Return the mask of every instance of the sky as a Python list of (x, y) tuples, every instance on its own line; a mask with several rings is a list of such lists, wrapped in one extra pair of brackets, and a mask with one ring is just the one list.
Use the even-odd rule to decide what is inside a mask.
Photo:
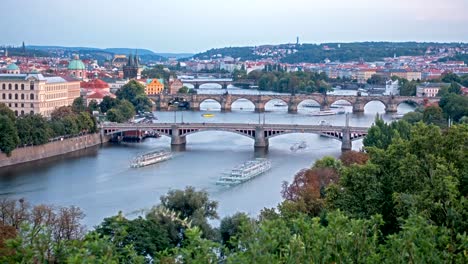
[(296, 42), (296, 37), (300, 38), (301, 43), (347, 42), (362, 41), (425, 41), (448, 42), (468, 42), (468, 0), (328, 0), (322, 1), (308, 0), (123, 0), (16, 0), (0, 2), (0, 45), (20, 45), (24, 40), (27, 45), (52, 45), (109, 48), (144, 48), (159, 52), (200, 52), (213, 48), (287, 43)]

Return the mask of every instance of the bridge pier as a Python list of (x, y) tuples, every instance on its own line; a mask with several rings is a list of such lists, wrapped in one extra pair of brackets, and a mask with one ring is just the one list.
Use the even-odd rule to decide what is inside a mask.
[(330, 110), (330, 105), (326, 102), (322, 103), (320, 106), (320, 110), (322, 111), (326, 111)]
[(231, 105), (225, 105), (227, 104), (221, 106), (221, 112), (231, 112)]
[(291, 103), (288, 106), (288, 113), (294, 114), (298, 112), (298, 108), (297, 104)]
[(341, 149), (343, 152), (352, 150), (352, 143), (351, 136), (350, 132), (348, 128), (344, 128), (346, 129), (343, 129), (343, 133), (342, 140), (341, 139), (342, 144)]
[(190, 109), (193, 111), (200, 111), (200, 103), (198, 102), (192, 101), (194, 102), (190, 103)]
[(386, 113), (393, 113), (397, 112), (398, 105), (396, 104), (388, 104), (385, 109)]
[(357, 102), (353, 104), (353, 110), (352, 108), (353, 113), (365, 112), (364, 111), (365, 104), (360, 102)]
[(222, 89), (227, 89), (228, 87), (228, 85), (225, 81), (222, 85)]
[(259, 149), (263, 148), (264, 149), (268, 148), (269, 144), (269, 141), (267, 137), (265, 137), (264, 127), (257, 126), (255, 129), (255, 140), (254, 147), (255, 149)]
[(176, 145), (180, 146), (181, 145), (185, 145), (186, 143), (186, 137), (180, 135), (180, 131), (177, 125), (172, 125), (171, 128), (172, 133), (171, 138), (171, 145), (175, 146)]

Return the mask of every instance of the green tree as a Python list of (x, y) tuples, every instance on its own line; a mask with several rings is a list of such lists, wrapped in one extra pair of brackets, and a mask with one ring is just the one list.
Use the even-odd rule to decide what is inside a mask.
[(74, 113), (78, 113), (88, 110), (86, 109), (85, 100), (81, 97), (75, 98), (72, 104), (72, 110)]
[(187, 86), (185, 86), (181, 87), (178, 91), (178, 93), (182, 93), (185, 94), (189, 93), (189, 89), (190, 90)]
[(384, 76), (377, 74), (373, 74), (367, 81), (368, 84), (377, 85), (385, 85), (386, 81), (386, 78)]
[(100, 111), (100, 109), (99, 105), (96, 100), (91, 100), (89, 103), (88, 108), (91, 113), (94, 111)]
[(99, 106), (102, 113), (107, 113), (107, 111), (114, 107), (118, 104), (117, 100), (109, 96), (105, 96)]
[(68, 116), (71, 116), (75, 114), (71, 106), (62, 106), (53, 110), (51, 114), (51, 120), (55, 121), (59, 121)]
[(221, 240), (224, 245), (231, 249), (235, 249), (236, 245), (231, 244), (231, 238), (238, 236), (241, 232), (243, 225), (249, 224), (250, 221), (252, 221), (247, 214), (243, 213), (237, 213), (231, 216), (225, 217), (221, 221), (219, 231), (221, 236)]
[(107, 115), (106, 115), (108, 120), (112, 122), (122, 123), (126, 120), (122, 113), (119, 109), (113, 108), (108, 111), (107, 110)]
[(409, 112), (403, 116), (403, 120), (411, 124), (413, 124), (419, 122), (423, 120), (423, 114), (419, 112)]
[(441, 107), (444, 114), (446, 118), (450, 117), (453, 121), (458, 122), (462, 117), (467, 116), (468, 116), (468, 97), (455, 94), (456, 93), (449, 93), (441, 98), (439, 105)]
[(215, 236), (214, 232), (206, 220), (211, 219), (217, 219), (218, 215), (216, 211), (218, 203), (209, 199), (208, 194), (204, 191), (197, 191), (192, 187), (187, 187), (184, 191), (180, 190), (172, 190), (167, 193), (167, 195), (161, 196), (161, 205), (166, 208), (175, 212), (179, 215), (181, 219), (188, 219), (195, 226), (200, 227), (205, 237), (214, 238)]
[(0, 151), (4, 153), (8, 156), (10, 156), (12, 151), (17, 147), (20, 141), (19, 142), (18, 132), (15, 126), (14, 121), (11, 120), (9, 116), (0, 114)]
[(133, 105), (137, 111), (148, 111), (151, 109), (152, 105), (151, 101), (150, 101), (145, 92), (145, 87), (141, 84), (134, 80), (132, 80), (126, 84), (119, 89), (116, 94), (118, 99), (122, 100), (126, 100), (133, 104)]
[(30, 114), (20, 117), (16, 121), (16, 125), (21, 145), (39, 145), (47, 143), (51, 135), (50, 129), (47, 122), (45, 118), (38, 114)]
[(6, 104), (2, 103), (0, 103), (0, 116), (2, 116), (2, 115), (7, 117), (14, 122), (15, 122), (16, 118), (15, 114)]
[(434, 124), (440, 126), (444, 126), (445, 124), (445, 119), (443, 116), (442, 110), (440, 107), (436, 106), (428, 106), (430, 107), (426, 107), (423, 113), (423, 121), (427, 124)]

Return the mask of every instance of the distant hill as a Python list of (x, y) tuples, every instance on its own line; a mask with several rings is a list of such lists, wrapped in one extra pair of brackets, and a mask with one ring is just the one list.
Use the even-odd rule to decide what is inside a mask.
[(380, 60), (386, 57), (401, 56), (411, 56), (424, 55), (428, 49), (436, 50), (441, 48), (454, 47), (466, 47), (467, 43), (430, 43), (408, 42), (355, 42), (353, 43), (333, 43), (311, 44), (298, 44), (265, 45), (254, 47), (231, 47), (212, 49), (194, 55), (193, 57), (199, 59), (211, 59), (229, 56), (235, 58), (239, 58), (242, 60), (258, 60), (268, 58), (276, 59), (282, 62), (289, 63), (298, 63), (305, 62), (314, 63), (323, 62), (327, 59), (331, 61), (338, 61), (342, 62), (362, 60), (367, 61), (373, 61)]
[(109, 52), (116, 54), (123, 54), (127, 55), (130, 54), (135, 54), (135, 51), (139, 52), (138, 53), (138, 55), (159, 55), (150, 50), (145, 49), (141, 49), (123, 48), (107, 48), (103, 50)]

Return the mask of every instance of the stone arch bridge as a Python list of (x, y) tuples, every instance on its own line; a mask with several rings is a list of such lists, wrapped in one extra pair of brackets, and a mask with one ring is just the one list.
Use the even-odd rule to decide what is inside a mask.
[(225, 131), (239, 134), (254, 139), (254, 144), (255, 148), (268, 148), (269, 144), (269, 139), (276, 136), (293, 133), (312, 133), (342, 141), (341, 149), (344, 151), (352, 149), (352, 141), (364, 138), (367, 134), (368, 128), (362, 127), (336, 126), (304, 125), (282, 124), (264, 124), (208, 123), (164, 123), (142, 124), (120, 124), (112, 123), (102, 125), (101, 132), (104, 135), (117, 135), (129, 131), (137, 131), (141, 134), (141, 132), (158, 133), (171, 138), (171, 145), (185, 145), (187, 135), (204, 131)]
[(204, 79), (203, 78), (199, 79), (183, 79), (181, 80), (183, 84), (191, 84), (193, 85), (195, 89), (199, 89), (201, 85), (206, 84), (217, 84), (221, 85), (222, 89), (227, 89), (229, 84), (230, 85), (233, 84), (233, 80), (228, 78), (220, 79), (212, 79), (208, 78)]
[(288, 113), (297, 113), (298, 106), (302, 102), (309, 100), (317, 102), (320, 106), (322, 110), (328, 110), (332, 104), (338, 101), (343, 101), (347, 102), (353, 106), (353, 112), (364, 112), (364, 108), (367, 103), (374, 101), (380, 101), (385, 107), (386, 112), (397, 112), (398, 105), (402, 103), (410, 103), (416, 105), (423, 105), (427, 103), (439, 102), (439, 98), (426, 98), (406, 96), (364, 96), (334, 95), (313, 94), (305, 95), (258, 95), (236, 94), (183, 94), (167, 95), (163, 94), (149, 96), (155, 103), (156, 110), (162, 111), (169, 110), (172, 102), (176, 100), (188, 101), (191, 110), (200, 111), (200, 104), (204, 101), (209, 99), (217, 101), (221, 106), (221, 111), (230, 111), (234, 102), (240, 99), (248, 100), (254, 104), (256, 113), (265, 111), (265, 105), (270, 101), (276, 99), (284, 101), (288, 106)]

